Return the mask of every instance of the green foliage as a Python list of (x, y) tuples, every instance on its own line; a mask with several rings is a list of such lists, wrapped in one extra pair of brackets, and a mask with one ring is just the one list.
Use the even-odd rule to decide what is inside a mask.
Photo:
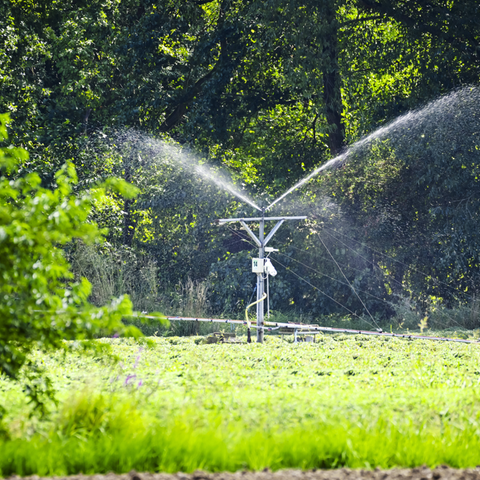
[[(123, 362), (110, 371), (96, 359), (72, 353), (66, 356), (36, 353), (37, 360), (45, 362), (64, 394), (58, 413), (47, 422), (24, 425), (24, 430), (18, 430), (15, 416), (11, 417), (12, 439), (0, 442), (0, 469), (2, 475), (56, 475), (138, 471), (192, 472), (197, 469), (212, 471), (236, 471), (240, 469), (321, 468), (412, 467), (448, 464), (454, 467), (468, 467), (478, 464), (480, 406), (478, 400), (479, 374), (479, 354), (477, 346), (350, 335), (318, 335), (316, 344), (291, 344), (269, 335), (265, 344), (222, 344), (198, 345), (195, 338), (156, 338), (147, 349), (130, 339), (107, 340)], [(0, 378), (0, 399), (8, 398), (14, 404), (19, 389), (6, 390), (10, 381)]]
[[(54, 173), (68, 159), (74, 159), (81, 181), (98, 173), (84, 162), (84, 140), (112, 128), (137, 128), (153, 134), (167, 134), (208, 154), (214, 161), (231, 166), (237, 175), (259, 192), (273, 188), (282, 189), (291, 184), (305, 171), (327, 159), (332, 130), (343, 128), (349, 141), (373, 129), (376, 125), (449, 89), (478, 80), (478, 54), (473, 46), (478, 36), (478, 21), (473, 20), (477, 6), (469, 0), (463, 0), (454, 7), (438, 5), (450, 22), (443, 24), (439, 15), (429, 14), (426, 9), (393, 9), (381, 1), (330, 0), (322, 3), (310, 0), (298, 5), (285, 0), (269, 2), (244, 1), (199, 3), (174, 0), (143, 1), (131, 0), (119, 2), (111, 0), (74, 4), (70, 1), (52, 5), (18, 2), (4, 2), (1, 13), (8, 21), (0, 40), (0, 48), (4, 55), (0, 108), (11, 111), (18, 121), (13, 129), (14, 142), (26, 144), (33, 155), (27, 169), (38, 171), (45, 183), (52, 181)], [(465, 37), (458, 38), (457, 28), (465, 30)]]
[[(112, 174), (138, 186), (141, 192), (137, 199), (126, 200), (112, 193), (96, 202), (90, 218), (109, 229), (108, 239), (113, 256), (121, 256), (126, 250), (158, 268), (158, 289), (168, 292), (189, 278), (203, 282), (210, 274), (213, 286), (211, 305), (218, 311), (234, 310), (246, 301), (252, 280), (243, 277), (238, 289), (229, 291), (222, 279), (230, 279), (243, 257), (236, 260), (224, 253), (232, 245), (233, 233), (220, 238), (211, 221), (238, 208), (229, 198), (201, 182), (185, 168), (151, 162), (148, 149), (117, 145), (118, 133), (134, 129), (163, 142), (192, 147), (203, 161), (227, 168), (239, 188), (246, 186), (264, 200), (277, 194), (350, 143), (389, 120), (461, 85), (478, 82), (478, 5), (471, 0), (446, 3), (434, 0), (431, 9), (416, 1), (396, 6), (382, 0), (340, 0), (292, 2), (288, 0), (257, 1), (111, 0), (75, 3), (70, 0), (48, 4), (14, 1), (1, 3), (0, 16), (8, 20), (0, 36), (0, 109), (11, 112), (17, 122), (9, 128), (14, 145), (27, 147), (31, 155), (14, 177), (37, 171), (43, 187), (56, 188), (55, 172), (69, 160), (75, 165), (79, 181), (71, 190), (78, 195)], [(401, 222), (379, 222), (383, 229), (370, 246), (383, 239), (393, 244), (387, 229), (395, 223), (396, 235), (405, 224), (411, 236), (433, 225), (429, 213), (410, 223), (407, 216), (426, 211), (429, 203), (440, 226), (448, 215), (455, 231), (426, 229), (436, 237), (418, 256), (433, 262), (432, 257), (442, 255), (445, 265), (426, 269), (433, 275), (458, 275), (462, 268), (475, 273), (476, 238), (469, 213), (477, 208), (473, 197), (455, 207), (423, 202), (383, 207), (384, 217), (402, 216)], [(317, 291), (307, 294), (293, 274), (286, 280), (277, 279), (278, 307), (293, 306), (328, 314), (337, 308)], [(384, 286), (386, 275), (404, 275), (393, 265), (370, 277), (368, 262), (348, 258), (348, 277), (378, 298), (391, 300), (392, 285)], [(393, 171), (377, 178), (376, 159), (369, 167), (368, 193), (353, 177), (350, 194), (358, 188), (365, 197), (364, 209), (380, 202), (381, 189), (387, 196), (394, 193)], [(311, 272), (308, 277), (321, 290), (358, 313), (362, 308), (348, 287)], [(304, 264), (316, 261), (331, 278), (333, 271), (314, 251), (312, 236), (305, 231), (281, 240), (287, 245), (303, 245), (313, 254), (295, 257)], [(341, 204), (350, 214), (364, 217), (355, 223), (352, 236), (363, 243), (366, 212)], [(408, 264), (408, 249), (397, 244), (386, 249)], [(391, 309), (371, 301), (367, 306), (382, 316), (391, 314)], [(408, 288), (423, 288), (421, 281), (410, 272)], [(409, 179), (404, 170), (396, 178), (408, 184), (416, 177), (412, 166)], [(435, 156), (421, 160), (434, 171), (439, 165)], [(469, 178), (445, 187), (463, 189)], [(477, 281), (473, 277), (460, 288), (471, 288)], [(409, 162), (395, 151), (398, 162)], [(408, 187), (398, 195), (409, 197)], [(292, 249), (282, 252), (293, 257)]]
[(391, 292), (399, 294), (406, 285), (411, 297), (426, 303), (429, 296), (443, 299), (448, 307), (459, 301), (468, 303), (476, 297), (479, 274), (478, 252), (479, 144), (479, 123), (476, 111), (479, 94), (478, 88), (467, 88), (440, 99), (414, 114), (411, 121), (392, 129), (385, 139), (353, 151), (343, 168), (328, 173), (320, 178), (318, 183), (323, 193), (329, 193), (342, 208), (351, 224), (351, 231), (346, 236), (355, 238), (358, 248), (362, 243), (372, 249), (379, 265), (388, 275)]
[(209, 279), (212, 285), (211, 301), (212, 307), (215, 312), (220, 312), (227, 315), (232, 314), (244, 319), (244, 311), (249, 302), (249, 299), (254, 295), (255, 279), (251, 272), (251, 258), (256, 254), (252, 251), (243, 251), (238, 253), (232, 254), (227, 253), (220, 261), (212, 265)]
[[(105, 191), (112, 188), (130, 196), (136, 193), (135, 189), (124, 182), (111, 181), (104, 185), (98, 185), (91, 193), (78, 196), (72, 195), (72, 186), (76, 181), (75, 169), (70, 162), (55, 175), (56, 188), (52, 190), (41, 188), (38, 174), (30, 173), (15, 179), (11, 179), (28, 157), (24, 149), (0, 148), (0, 278), (0, 373), (18, 379), (21, 368), (26, 365), (27, 391), (32, 402), (39, 407), (43, 404), (46, 397), (51, 397), (53, 391), (51, 382), (29, 356), (34, 348), (40, 348), (46, 351), (69, 348), (64, 340), (88, 340), (102, 333), (114, 333), (139, 336), (139, 331), (132, 327), (126, 328), (121, 321), (122, 317), (132, 313), (132, 305), (127, 295), (111, 300), (108, 305), (98, 308), (88, 303), (91, 287), (85, 277), (75, 282), (62, 248), (74, 238), (89, 243), (102, 241), (102, 233), (95, 224), (88, 222), (92, 201), (105, 195)], [(8, 116), (3, 114), (0, 118), (0, 139), (5, 141)]]

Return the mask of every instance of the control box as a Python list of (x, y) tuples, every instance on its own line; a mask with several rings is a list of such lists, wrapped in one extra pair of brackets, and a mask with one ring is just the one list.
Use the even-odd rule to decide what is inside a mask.
[(252, 258), (252, 272), (255, 273), (264, 273), (264, 259), (256, 258)]

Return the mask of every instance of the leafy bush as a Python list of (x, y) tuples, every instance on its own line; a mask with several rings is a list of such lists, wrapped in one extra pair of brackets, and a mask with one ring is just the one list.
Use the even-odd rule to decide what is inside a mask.
[[(126, 335), (140, 336), (139, 330), (132, 326), (126, 327), (122, 322), (122, 316), (132, 314), (132, 306), (128, 295), (113, 299), (109, 305), (100, 308), (89, 304), (88, 299), (91, 292), (91, 285), (85, 278), (75, 281), (61, 247), (76, 238), (90, 244), (102, 241), (102, 233), (95, 224), (87, 222), (92, 200), (105, 194), (105, 188), (111, 188), (128, 197), (135, 195), (136, 190), (124, 181), (111, 179), (87, 194), (72, 196), (72, 185), (77, 180), (73, 164), (68, 164), (55, 175), (56, 188), (52, 190), (41, 188), (40, 178), (35, 172), (21, 176), (20, 166), (29, 156), (22, 148), (0, 148), (0, 369), (0, 373), (18, 379), (21, 368), (28, 364), (25, 374), (27, 381), (26, 391), (35, 406), (44, 407), (44, 398), (54, 396), (51, 383), (42, 370), (29, 360), (29, 353), (37, 347), (43, 350), (66, 349), (68, 344), (63, 340), (88, 340), (101, 333), (115, 332)], [(9, 115), (0, 115), (0, 142), (7, 139), (6, 125)]]

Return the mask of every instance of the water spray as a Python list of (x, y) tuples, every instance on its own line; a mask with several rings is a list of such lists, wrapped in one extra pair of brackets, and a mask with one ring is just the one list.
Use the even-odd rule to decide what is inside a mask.
[(120, 146), (124, 145), (128, 145), (128, 152), (132, 149), (137, 149), (137, 153), (135, 157), (138, 159), (139, 164), (146, 164), (146, 159), (150, 162), (157, 162), (165, 164), (171, 163), (173, 167), (185, 169), (188, 173), (193, 173), (199, 178), (229, 193), (241, 201), (260, 211), (261, 209), (241, 188), (237, 188), (228, 177), (219, 170), (213, 168), (207, 164), (202, 164), (200, 158), (192, 151), (177, 144), (172, 144), (136, 131), (130, 130), (117, 136), (116, 141)]
[[(322, 327), (317, 325), (287, 324), (281, 324), (264, 321), (264, 300), (268, 298), (268, 277), (273, 274), (273, 266), (265, 253), (270, 253), (267, 244), (285, 220), (303, 220), (307, 217), (266, 217), (265, 213), (291, 193), (325, 170), (339, 166), (346, 162), (350, 155), (375, 140), (387, 137), (391, 138), (396, 134), (410, 130), (409, 125), (415, 124), (418, 132), (428, 124), (430, 118), (437, 118), (437, 109), (446, 107), (457, 110), (459, 105), (463, 102), (474, 98), (478, 101), (480, 94), (478, 89), (472, 90), (465, 89), (442, 98), (418, 110), (409, 112), (361, 139), (344, 152), (313, 170), (266, 207), (260, 207), (256, 204), (242, 192), (237, 191), (229, 181), (218, 177), (218, 173), (212, 171), (204, 166), (192, 161), (184, 152), (179, 152), (178, 148), (161, 144), (161, 149), (164, 153), (169, 154), (182, 166), (190, 168), (200, 177), (215, 184), (257, 210), (261, 213), (261, 217), (221, 219), (217, 222), (222, 225), (231, 222), (239, 222), (259, 249), (258, 257), (252, 259), (252, 272), (257, 275), (257, 300), (246, 308), (257, 305), (257, 322), (256, 326), (251, 325), (247, 314), (245, 322), (234, 320), (208, 319), (198, 319), (183, 317), (167, 317), (172, 321), (201, 321), (225, 323), (247, 323), (249, 338), (251, 328), (257, 328), (257, 342), (262, 343), (264, 338), (264, 330), (273, 330), (281, 327), (291, 329), (296, 339), (298, 332), (315, 332), (346, 333), (427, 340), (446, 341), (466, 343), (476, 343), (476, 340), (469, 340), (418, 335), (387, 333), (378, 328), (374, 331)], [(265, 236), (265, 221), (277, 221), (276, 225)], [(259, 224), (258, 238), (253, 232), (249, 226), (250, 221)], [(358, 295), (332, 256), (350, 288)], [(397, 140), (395, 146), (402, 145), (401, 140)], [(410, 134), (404, 144), (412, 139)], [(265, 278), (267, 282), (267, 294), (265, 290)], [(369, 314), (364, 302), (358, 297)], [(337, 303), (336, 300), (321, 292)], [(376, 323), (374, 319), (370, 314), (372, 321)], [(140, 164), (142, 160), (139, 154)]]
[(418, 109), (407, 112), (362, 138), (350, 146), (346, 151), (332, 159), (325, 164), (318, 167), (298, 182), (270, 204), (266, 209), (267, 211), (292, 192), (305, 184), (324, 170), (343, 164), (348, 160), (348, 156), (353, 153), (379, 139), (388, 138), (392, 140), (392, 144), (402, 142), (401, 136), (405, 136), (404, 144), (408, 146), (409, 142), (413, 139), (411, 129), (411, 125), (415, 125), (418, 137), (423, 133), (421, 129), (424, 129), (429, 126), (430, 119), (434, 119), (438, 122), (439, 113), (451, 111), (460, 112), (468, 111), (472, 116), (476, 116), (478, 102), (480, 101), (480, 89), (477, 87), (465, 87), (429, 103), (425, 106)]
[(306, 176), (285, 192), (279, 197), (266, 207), (265, 211), (267, 211), (284, 198), (295, 190), (302, 186), (316, 176), (322, 171), (332, 167), (336, 164), (344, 161), (347, 155), (347, 152), (332, 159), (325, 164), (319, 167)]

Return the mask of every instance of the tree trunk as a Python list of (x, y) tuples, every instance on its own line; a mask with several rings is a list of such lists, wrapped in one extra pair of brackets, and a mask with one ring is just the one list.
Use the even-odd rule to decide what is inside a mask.
[(339, 71), (338, 58), (338, 24), (336, 18), (334, 5), (328, 9), (326, 18), (331, 31), (327, 33), (323, 49), (325, 64), (323, 71), (323, 98), (325, 105), (327, 123), (329, 127), (328, 145), (332, 155), (334, 156), (338, 155), (344, 146), (344, 127), (342, 121), (342, 113), (343, 109), (341, 97), (341, 79)]

